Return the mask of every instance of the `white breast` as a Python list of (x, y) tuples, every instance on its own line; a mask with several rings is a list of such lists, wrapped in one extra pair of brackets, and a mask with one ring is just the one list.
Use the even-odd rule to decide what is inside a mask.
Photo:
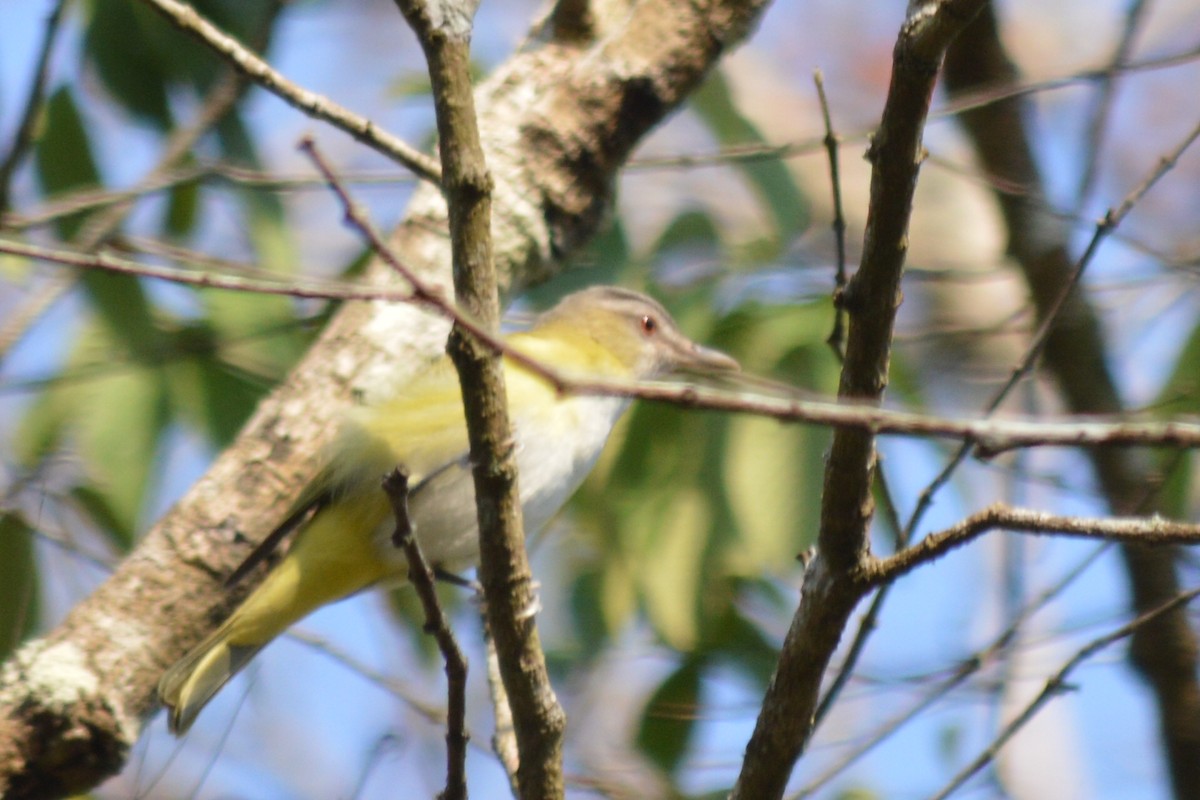
[[(557, 513), (591, 471), (613, 427), (629, 402), (626, 398), (585, 396), (562, 399), (539, 411), (539, 435), (529, 435), (527, 420), (514, 419), (520, 491), (526, 535), (537, 532)], [(478, 538), (473, 483), (469, 463), (463, 458), (417, 489), (410, 499), (410, 511), (423, 552), (430, 564), (456, 571), (478, 563)], [(378, 533), (380, 554), (402, 572), (407, 568), (402, 554), (390, 544), (394, 523), (389, 520)]]

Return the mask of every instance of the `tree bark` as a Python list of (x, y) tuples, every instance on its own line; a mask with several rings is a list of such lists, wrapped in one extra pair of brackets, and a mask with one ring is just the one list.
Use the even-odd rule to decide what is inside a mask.
[[(215, 625), (240, 598), (224, 588), (223, 578), (277, 522), (315, 469), (317, 453), (333, 434), (337, 417), (358, 391), (369, 395), (406, 377), (444, 345), (448, 324), (412, 307), (380, 303), (351, 303), (342, 308), (298, 367), (261, 405), (240, 435), (185, 497), (155, 525), (115, 573), (45, 638), (25, 644), (0, 672), (0, 794), (9, 798), (53, 797), (84, 791), (121, 768), (144, 723), (157, 709), (154, 687), (162, 671)], [(492, 226), (500, 285), (511, 290), (555, 273), (560, 257), (575, 250), (595, 232), (609, 205), (617, 171), (642, 137), (680, 104), (722, 54), (748, 34), (765, 4), (764, 0), (697, 3), (678, 0), (642, 2), (601, 38), (541, 42), (511, 57), (477, 92), (480, 128), (495, 183)], [(445, 203), (437, 189), (426, 186), (417, 191), (406, 217), (391, 237), (392, 246), (420, 272), (448, 286), (450, 270)], [(369, 281), (386, 285), (395, 279), (376, 263), (369, 272)]]

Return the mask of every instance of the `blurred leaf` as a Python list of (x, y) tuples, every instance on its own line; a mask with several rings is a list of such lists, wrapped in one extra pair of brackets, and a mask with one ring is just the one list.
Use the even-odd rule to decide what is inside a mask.
[[(222, 60), (207, 48), (170, 24), (159, 14), (143, 4), (93, 0), (84, 41), (84, 55), (95, 66), (97, 75), (111, 96), (138, 119), (166, 132), (173, 123), (170, 99), (172, 91), (179, 87), (188, 87), (203, 95), (227, 68)], [(265, 38), (264, 25), (275, 10), (273, 0), (197, 0), (191, 4), (199, 13), (228, 34), (255, 47)]]
[(70, 496), (79, 512), (99, 530), (107, 532), (110, 539), (126, 552), (131, 548), (136, 536), (136, 532), (127, 519), (123, 519), (112, 506), (108, 497), (91, 485), (77, 485), (70, 490)]
[(743, 673), (753, 677), (764, 688), (773, 674), (778, 660), (778, 649), (776, 643), (770, 641), (758, 627), (742, 615), (734, 602), (725, 605), (723, 613), (708, 623), (705, 628), (706, 645), (713, 653), (726, 659)]
[(699, 708), (702, 673), (702, 663), (697, 659), (686, 659), (656, 690), (646, 704), (636, 740), (639, 749), (664, 771), (674, 774), (686, 753), (695, 726), (696, 715)]
[(659, 235), (653, 248), (654, 253), (658, 254), (677, 248), (699, 246), (710, 250), (720, 243), (719, 231), (709, 214), (696, 210), (688, 210), (676, 216)]
[[(48, 104), (46, 129), (37, 146), (37, 161), (39, 178), (47, 194), (100, 184), (85, 126), (68, 88), (64, 87), (53, 94)], [(158, 340), (157, 330), (152, 322), (149, 306), (137, 278), (84, 269), (81, 279), (90, 300), (114, 333), (124, 340), (131, 353), (144, 357), (153, 351)], [(59, 221), (59, 232), (65, 239), (77, 236), (84, 218), (77, 215)]]
[(703, 573), (701, 569), (704, 553), (708, 545), (708, 535), (711, 513), (710, 504), (699, 491), (685, 490), (675, 493), (668, 503), (658, 506), (648, 513), (634, 513), (632, 524), (644, 523), (650, 534), (643, 557), (645, 561), (640, 580), (648, 615), (658, 633), (677, 651), (684, 652), (691, 650), (697, 638), (697, 602), (702, 586)]
[(728, 450), (724, 467), (729, 499), (743, 547), (735, 556), (734, 568), (746, 575), (760, 575), (765, 565), (775, 564), (790, 571), (795, 569), (794, 556), (815, 538), (816, 510), (819, 496), (801, 489), (817, 484), (819, 477), (807, 473), (811, 461), (804, 457), (804, 449), (814, 444), (810, 432), (794, 425), (781, 425), (777, 421), (747, 416), (739, 416), (729, 421)]
[(125, 528), (136, 530), (151, 476), (155, 474), (156, 459), (168, 421), (167, 387), (159, 370), (137, 367), (115, 373), (88, 386), (86, 406), (79, 421), (80, 447), (94, 480), (109, 502), (113, 512)]
[(1162, 417), (1181, 414), (1200, 412), (1200, 324), (1193, 328), (1179, 352), (1170, 376), (1161, 390), (1154, 410)]
[[(775, 229), (775, 239), (768, 251), (760, 255), (764, 260), (780, 253), (797, 234), (808, 227), (810, 212), (808, 201), (801, 192), (784, 161), (778, 158), (761, 158), (752, 160), (742, 159), (735, 160), (730, 163), (743, 174), (758, 194), (764, 211), (772, 217)], [(741, 114), (720, 69), (716, 69), (691, 98), (690, 106), (707, 125), (722, 146), (733, 146), (769, 143), (767, 139), (750, 119)]]
[[(103, 0), (93, 0), (84, 43), (85, 54), (96, 67), (96, 71), (106, 89), (131, 113), (163, 130), (170, 127), (172, 120), (169, 108), (167, 85), (174, 70), (169, 60), (165, 60), (155, 33), (161, 36), (166, 24), (155, 12), (141, 4)], [(172, 32), (181, 42), (186, 37), (178, 32)], [(185, 49), (181, 44), (179, 55)]]
[(1158, 495), (1156, 506), (1158, 512), (1172, 519), (1196, 519), (1200, 510), (1200, 493), (1195, 486), (1197, 458), (1195, 453), (1175, 453), (1166, 454), (1170, 471)]
[(877, 800), (882, 796), (864, 787), (851, 787), (851, 788), (839, 790), (835, 796), (835, 800)]
[(39, 599), (38, 572), (32, 539), (33, 531), (19, 515), (9, 512), (0, 512), (0, 661), (6, 660), (16, 647), (35, 627), (39, 614)]
[[(38, 178), (44, 193), (51, 196), (79, 188), (98, 186), (101, 181), (86, 128), (69, 87), (63, 86), (49, 96), (46, 107), (44, 125), (36, 144), (35, 157)], [(60, 218), (55, 224), (60, 238), (70, 240), (77, 234), (84, 220), (83, 213)]]
[(194, 231), (197, 222), (200, 203), (200, 187), (198, 182), (191, 181), (177, 184), (170, 189), (168, 197), (168, 203), (163, 223), (163, 227), (170, 236), (177, 238), (181, 238)]

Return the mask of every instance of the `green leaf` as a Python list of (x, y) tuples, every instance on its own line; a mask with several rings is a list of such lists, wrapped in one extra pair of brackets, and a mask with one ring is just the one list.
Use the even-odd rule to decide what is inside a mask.
[(795, 555), (814, 540), (818, 514), (820, 472), (810, 473), (816, 460), (808, 457), (808, 450), (820, 447), (813, 432), (796, 425), (783, 425), (773, 420), (749, 416), (739, 416), (728, 420), (728, 446), (723, 467), (730, 505), (742, 546), (732, 556), (731, 566), (737, 573), (748, 576), (761, 575), (764, 571), (789, 572), (795, 570)]
[[(115, 99), (136, 116), (162, 130), (170, 129), (172, 119), (169, 108), (167, 85), (172, 71), (171, 63), (165, 59), (154, 34), (165, 25), (154, 12), (140, 4), (97, 0), (91, 4), (91, 12), (84, 41), (85, 56), (92, 62), (102, 83)], [(174, 32), (181, 43), (179, 53), (184, 49), (183, 34)]]
[[(36, 143), (35, 160), (37, 174), (44, 193), (49, 196), (81, 188), (98, 186), (101, 181), (86, 128), (69, 87), (63, 86), (53, 93), (47, 101), (44, 126)], [(83, 213), (59, 218), (55, 225), (61, 238), (69, 240), (77, 234), (84, 220)]]
[[(807, 228), (810, 223), (810, 210), (809, 205), (783, 160), (778, 158), (761, 158), (752, 160), (740, 159), (733, 162), (758, 194), (764, 211), (771, 216), (775, 229), (775, 240), (769, 249), (778, 255), (796, 234)], [(767, 139), (748, 117), (742, 115), (719, 68), (713, 72), (692, 98), (690, 106), (707, 125), (720, 144), (727, 146), (767, 143)], [(769, 258), (771, 253), (763, 252), (761, 258)]]
[(77, 485), (70, 490), (69, 495), (74, 502), (76, 509), (98, 529), (106, 533), (113, 542), (126, 552), (132, 548), (136, 534), (135, 529), (129, 525), (129, 520), (122, 517), (112, 505), (108, 497), (92, 485)]
[(164, 216), (163, 226), (169, 235), (177, 238), (181, 238), (194, 231), (198, 217), (200, 194), (200, 187), (198, 182), (190, 181), (174, 185), (169, 191), (167, 208)]
[(631, 522), (649, 532), (640, 581), (648, 615), (656, 630), (672, 648), (682, 652), (691, 651), (698, 637), (698, 602), (704, 575), (702, 565), (709, 538), (711, 507), (705, 496), (695, 489), (685, 489), (674, 494), (668, 503), (660, 505), (646, 513), (635, 514)]
[(687, 751), (694, 729), (700, 697), (703, 672), (701, 660), (688, 658), (661, 683), (646, 704), (636, 739), (639, 749), (664, 771), (674, 773), (679, 767)]
[(661, 255), (668, 251), (679, 248), (696, 247), (709, 250), (720, 245), (720, 234), (709, 214), (696, 210), (690, 210), (677, 215), (658, 236), (652, 250), (657, 255)]
[[(47, 107), (47, 125), (35, 151), (39, 178), (46, 193), (51, 194), (98, 184), (100, 180), (84, 124), (68, 88), (64, 87), (52, 95)], [(105, 320), (111, 331), (124, 341), (132, 354), (143, 357), (153, 352), (159, 339), (157, 330), (153, 323), (149, 304), (136, 277), (84, 269), (81, 279), (90, 302)], [(65, 238), (74, 238), (83, 224), (83, 216), (75, 215), (59, 221), (59, 234)]]
[(19, 515), (9, 512), (0, 513), (0, 622), (0, 661), (6, 660), (16, 647), (35, 627), (39, 614), (38, 570), (32, 541), (33, 531)]
[(123, 529), (137, 530), (149, 482), (156, 473), (155, 464), (168, 420), (168, 392), (161, 371), (135, 367), (114, 373), (88, 385), (86, 410), (78, 421), (80, 448), (96, 486), (103, 494)]

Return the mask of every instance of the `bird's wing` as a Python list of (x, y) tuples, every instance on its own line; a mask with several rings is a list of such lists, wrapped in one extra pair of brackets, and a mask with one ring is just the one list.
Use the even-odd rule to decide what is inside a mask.
[(313, 488), (302, 493), (285, 520), (265, 537), (238, 566), (225, 582), (227, 588), (235, 586), (260, 564), (268, 558), (291, 533), (304, 525), (329, 504), (332, 498), (332, 492), (322, 472), (312, 483)]

